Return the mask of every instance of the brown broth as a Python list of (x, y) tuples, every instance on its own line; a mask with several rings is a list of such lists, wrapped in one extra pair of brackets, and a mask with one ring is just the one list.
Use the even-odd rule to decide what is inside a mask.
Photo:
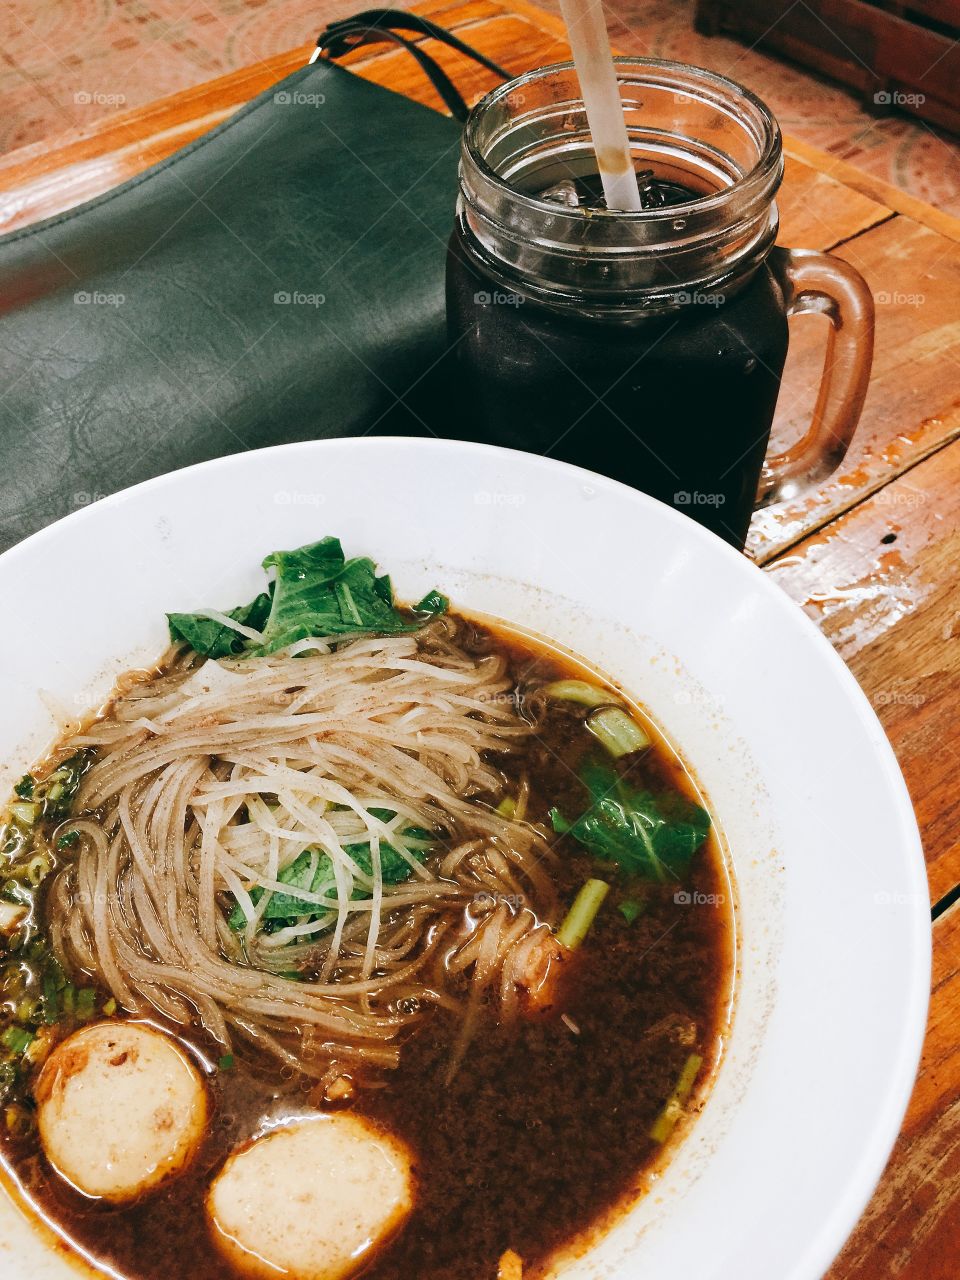
[[(613, 888), (576, 959), (566, 966), (558, 1007), (501, 1027), (493, 1007), (483, 1009), (477, 1033), (451, 1085), (444, 1083), (458, 1026), (455, 1016), (442, 1010), (428, 1016), (402, 1050), (400, 1064), (384, 1087), (361, 1089), (353, 1108), (406, 1141), (415, 1158), (416, 1204), (408, 1223), (363, 1271), (364, 1280), (496, 1280), (499, 1257), (510, 1248), (524, 1260), (524, 1280), (536, 1280), (555, 1251), (587, 1239), (631, 1203), (663, 1150), (648, 1133), (690, 1052), (703, 1055), (700, 1095), (715, 1066), (729, 1005), (733, 945), (731, 892), (717, 837), (712, 833), (683, 885), (633, 885), (566, 837), (560, 843), (555, 886), (567, 905), (589, 875), (604, 875)], [(310, 1111), (305, 1085), (238, 1049), (234, 1070), (210, 1071), (211, 1043), (179, 1029), (175, 1032), (205, 1070), (212, 1102), (210, 1130), (190, 1170), (129, 1206), (108, 1206), (79, 1195), (48, 1166), (34, 1129), (0, 1138), (5, 1173), (20, 1197), (79, 1250), (130, 1280), (167, 1280), (171, 1276), (232, 1280), (239, 1274), (215, 1248), (203, 1210), (207, 1187), (228, 1154), (271, 1122)], [(582, 725), (584, 709), (554, 701), (538, 734), (504, 768), (510, 777), (526, 772), (531, 781), (531, 816), (539, 821), (553, 804), (572, 815), (586, 807), (576, 771), (586, 752), (596, 749)], [(579, 663), (516, 632), (475, 625), (477, 642), (507, 650), (519, 685), (585, 675)], [(689, 773), (657, 735), (653, 749), (620, 762), (621, 773), (654, 789), (674, 788), (700, 799)], [(624, 898), (644, 896), (647, 909), (630, 925), (616, 907)], [(673, 1033), (679, 1018), (696, 1024), (696, 1044), (682, 1043)], [(674, 897), (679, 888), (694, 899), (694, 905)]]

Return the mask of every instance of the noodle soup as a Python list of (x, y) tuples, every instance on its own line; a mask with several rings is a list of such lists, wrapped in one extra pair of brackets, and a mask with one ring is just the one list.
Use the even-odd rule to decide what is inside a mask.
[(628, 1205), (696, 1108), (717, 1061), (731, 984), (731, 893), (711, 817), (682, 763), (636, 705), (576, 660), (502, 624), (458, 616), (437, 592), (403, 610), (369, 561), (351, 561), (332, 539), (269, 559), (270, 588), (242, 609), (169, 615), (173, 646), (155, 671), (131, 677), (103, 713), (67, 736), (19, 786), (4, 818), (4, 1166), (21, 1199), (99, 1263), (126, 1277), (290, 1275), (320, 1279), (361, 1274), (374, 1280), (535, 1280), (558, 1252), (585, 1239)]

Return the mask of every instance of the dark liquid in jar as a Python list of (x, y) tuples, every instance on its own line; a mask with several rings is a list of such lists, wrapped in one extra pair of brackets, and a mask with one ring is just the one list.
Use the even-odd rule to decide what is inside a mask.
[[(787, 325), (782, 291), (774, 271), (765, 263), (736, 293), (708, 287), (671, 312), (631, 322), (592, 319), (576, 312), (575, 306), (552, 309), (525, 298), (520, 280), (514, 289), (489, 277), (464, 248), (458, 223), (448, 248), (447, 303), (451, 381), (469, 438), (550, 456), (610, 475), (683, 511), (739, 549), (743, 547), (753, 509), (787, 350)], [(664, 177), (647, 180), (647, 208), (684, 203), (706, 194)], [(571, 186), (581, 207), (602, 207), (602, 188), (595, 174), (549, 184)]]

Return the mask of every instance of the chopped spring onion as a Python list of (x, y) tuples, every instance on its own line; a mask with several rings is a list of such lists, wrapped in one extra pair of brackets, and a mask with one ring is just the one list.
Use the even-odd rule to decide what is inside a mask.
[(615, 759), (631, 753), (642, 750), (650, 746), (650, 739), (643, 729), (622, 709), (616, 707), (606, 707), (588, 717), (585, 723), (587, 728)]
[(14, 1054), (23, 1054), (33, 1040), (34, 1034), (24, 1028), (12, 1024), (5, 1029), (0, 1039), (4, 1047)]
[(7, 1131), (15, 1136), (23, 1136), (31, 1131), (32, 1119), (30, 1112), (24, 1107), (14, 1103), (6, 1107), (4, 1112)]
[(634, 899), (625, 899), (618, 905), (618, 909), (626, 921), (628, 925), (632, 925), (635, 921), (644, 911), (647, 905), (645, 901)]
[(80, 838), (80, 833), (73, 829), (67, 831), (57, 839), (57, 850), (65, 850), (77, 844)]
[(233, 1054), (224, 1054), (218, 1060), (218, 1069), (222, 1071), (228, 1071), (234, 1069), (234, 1058)]
[(573, 702), (589, 707), (608, 706), (615, 701), (610, 692), (583, 680), (568, 679), (551, 682), (543, 687), (543, 692), (554, 698)]
[(96, 991), (92, 988), (81, 988), (76, 993), (75, 1017), (79, 1020), (84, 1021), (89, 1019), (94, 1015), (96, 1003)]
[(665, 1142), (672, 1132), (683, 1111), (683, 1107), (690, 1094), (703, 1062), (702, 1056), (692, 1053), (687, 1059), (680, 1073), (674, 1088), (649, 1131), (649, 1135), (655, 1142)]
[(103, 1012), (107, 1017), (111, 1017), (116, 1013), (117, 1007), (117, 1003), (115, 998), (111, 996), (103, 1005)]
[(18, 801), (11, 805), (10, 812), (13, 819), (21, 826), (30, 827), (35, 825), (40, 815), (41, 805), (35, 801)]
[(530, 787), (529, 782), (525, 777), (519, 786), (516, 798), (506, 796), (498, 805), (496, 811), (499, 815), (522, 823), (526, 817), (530, 794)]
[(53, 968), (49, 967), (44, 971), (42, 983), (41, 1008), (44, 1023), (51, 1025), (57, 1022), (59, 1017), (59, 993), (57, 975)]
[(24, 875), (29, 884), (37, 889), (52, 868), (52, 860), (44, 850), (30, 858), (26, 865)]
[(5, 881), (0, 892), (4, 901), (30, 908), (33, 904), (34, 898), (34, 890), (17, 879), (10, 879)]
[(597, 879), (589, 879), (580, 890), (556, 935), (558, 943), (571, 950), (580, 946), (589, 930), (610, 888), (607, 882)]
[(43, 1065), (56, 1043), (56, 1034), (51, 1027), (43, 1026), (37, 1029), (31, 1043), (24, 1052), (23, 1059), (31, 1066)]
[(523, 1261), (515, 1251), (508, 1249), (501, 1257), (499, 1261), (497, 1280), (523, 1280)]

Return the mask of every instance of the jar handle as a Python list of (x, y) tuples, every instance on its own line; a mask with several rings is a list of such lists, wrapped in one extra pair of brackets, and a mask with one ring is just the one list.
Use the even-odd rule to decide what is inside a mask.
[(875, 310), (870, 289), (860, 273), (847, 263), (827, 253), (811, 250), (775, 249), (770, 258), (785, 294), (787, 316), (812, 312), (826, 315), (830, 322), (823, 372), (810, 426), (802, 438), (782, 452), (765, 459), (758, 491), (759, 507), (794, 497), (834, 472), (845, 456), (862, 411), (872, 363)]

